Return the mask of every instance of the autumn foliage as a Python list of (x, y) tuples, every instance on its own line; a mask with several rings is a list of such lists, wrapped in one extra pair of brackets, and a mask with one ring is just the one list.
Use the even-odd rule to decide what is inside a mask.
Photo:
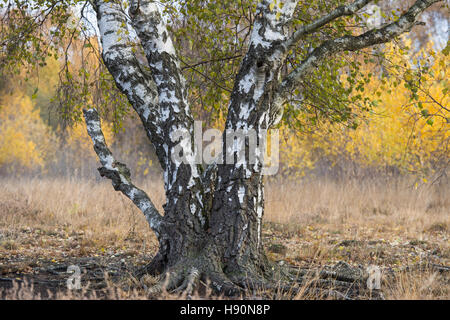
[[(354, 94), (359, 94), (373, 102), (374, 106), (369, 112), (357, 110), (360, 121), (356, 128), (338, 124), (323, 123), (307, 132), (299, 134), (285, 127), (282, 128), (285, 138), (281, 142), (281, 150), (286, 172), (302, 175), (324, 162), (331, 167), (337, 167), (342, 170), (353, 171), (357, 168), (368, 168), (376, 170), (423, 175), (429, 174), (448, 165), (450, 154), (449, 146), (450, 138), (450, 112), (446, 108), (449, 104), (448, 88), (449, 68), (448, 52), (435, 53), (429, 48), (432, 53), (431, 58), (418, 60), (419, 56), (424, 56), (425, 50), (418, 53), (413, 57), (401, 55), (398, 47), (388, 46), (386, 55), (394, 65), (402, 65), (401, 69), (390, 70), (390, 74), (371, 76), (363, 90), (353, 90)], [(426, 73), (420, 70), (419, 65), (427, 64)], [(368, 75), (374, 66), (366, 66)], [(342, 75), (342, 82), (346, 84), (346, 76)], [(420, 89), (414, 87), (420, 81)]]
[[(365, 171), (403, 174), (412, 173), (423, 178), (447, 167), (450, 156), (449, 145), (450, 140), (448, 83), (449, 71), (448, 51), (434, 52), (431, 45), (427, 48), (413, 54), (406, 54), (400, 46), (389, 45), (384, 48), (384, 54), (393, 66), (404, 67), (381, 70), (375, 63), (362, 64), (362, 73), (370, 75), (363, 87), (352, 88), (352, 95), (358, 95), (358, 101), (370, 101), (371, 108), (354, 108), (358, 121), (356, 126), (324, 120), (309, 126), (301, 133), (285, 124), (281, 127), (280, 144), (281, 174), (297, 178), (324, 168), (331, 173), (358, 175)], [(48, 110), (53, 97), (58, 94), (57, 87), (60, 69), (64, 71), (62, 62), (51, 58), (39, 72), (40, 78), (31, 77), (25, 85), (18, 86), (6, 85), (1, 92), (0, 109), (0, 170), (5, 173), (22, 172), (42, 172), (50, 170), (58, 164), (70, 172), (82, 169), (87, 160), (96, 161), (84, 122), (73, 122), (68, 126), (55, 110)], [(104, 120), (104, 131), (109, 144), (113, 146), (118, 137), (123, 141), (124, 135), (133, 140), (133, 144), (121, 143), (123, 155), (134, 158), (131, 162), (136, 174), (146, 175), (154, 171), (152, 157), (148, 150), (130, 150), (127, 145), (139, 145), (139, 140), (145, 141), (145, 136), (135, 130), (139, 121), (127, 121), (127, 132), (123, 133), (114, 123), (114, 116)], [(76, 73), (77, 65), (71, 65), (73, 81), (80, 83), (85, 75), (81, 72)], [(346, 90), (353, 85), (342, 71), (340, 81)], [(223, 125), (219, 119), (215, 125)], [(26, 78), (22, 73), (20, 79)]]

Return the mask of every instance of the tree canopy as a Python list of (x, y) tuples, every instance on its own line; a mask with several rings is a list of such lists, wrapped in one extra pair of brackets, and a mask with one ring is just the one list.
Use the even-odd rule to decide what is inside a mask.
[[(53, 56), (62, 61), (57, 99), (61, 115), (71, 122), (81, 118), (81, 109), (91, 105), (102, 111), (103, 115), (113, 121), (117, 129), (130, 109), (126, 100), (117, 91), (113, 81), (102, 61), (98, 43), (98, 31), (92, 7), (88, 1), (44, 0), (37, 1), (1, 0), (2, 15), (0, 65), (3, 74), (17, 73), (23, 65), (31, 68), (42, 68)], [(188, 84), (189, 102), (196, 116), (213, 123), (221, 122), (225, 118), (235, 75), (247, 50), (255, 18), (256, 0), (224, 1), (195, 0), (191, 1), (164, 0), (159, 3), (181, 61), (182, 69)], [(345, 48), (323, 60), (310, 74), (287, 88), (289, 99), (285, 102), (283, 120), (285, 124), (297, 130), (308, 130), (322, 120), (333, 122), (342, 122), (351, 127), (358, 127), (360, 110), (369, 111), (377, 102), (361, 94), (371, 77), (409, 76), (414, 84), (422, 84), (421, 77), (427, 74), (426, 64), (413, 64), (406, 68), (400, 64), (393, 63), (381, 46), (375, 49)], [(313, 50), (317, 49), (332, 39), (343, 39), (363, 33), (375, 26), (381, 27), (395, 20), (408, 9), (413, 1), (375, 1), (373, 6), (351, 15), (341, 11), (346, 1), (299, 1), (292, 21), (283, 27), (293, 38), (293, 45), (289, 47), (288, 55), (281, 74), (283, 78), (297, 68)], [(448, 18), (447, 3), (437, 3), (428, 13), (427, 28), (434, 28)], [(138, 56), (144, 62), (144, 55), (138, 44), (139, 40), (127, 18), (121, 31), (132, 42)], [(399, 54), (417, 51), (417, 42), (409, 46), (399, 38)], [(416, 40), (424, 42), (422, 32), (425, 27), (419, 25), (414, 28)], [(270, 8), (275, 11), (284, 2), (273, 0)], [(410, 88), (412, 97), (416, 98), (415, 91), (422, 90), (415, 85)], [(125, 0), (121, 5), (125, 13), (130, 7)], [(344, 86), (340, 80), (345, 72), (348, 85)], [(326, 19), (318, 23), (327, 25), (322, 28), (314, 23), (319, 18)], [(391, 72), (392, 68), (401, 69), (400, 73)]]

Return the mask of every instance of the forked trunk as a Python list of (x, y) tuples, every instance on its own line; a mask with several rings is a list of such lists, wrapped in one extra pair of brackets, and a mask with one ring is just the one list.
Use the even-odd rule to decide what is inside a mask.
[[(285, 0), (279, 1), (261, 0), (257, 6), (251, 28), (247, 52), (244, 56), (232, 90), (224, 134), (222, 161), (205, 167), (194, 158), (195, 140), (194, 119), (189, 108), (187, 88), (176, 52), (156, 2), (151, 0), (130, 0), (129, 17), (124, 13), (121, 3), (116, 1), (94, 0), (93, 5), (97, 15), (101, 41), (103, 60), (121, 92), (125, 94), (138, 115), (155, 150), (165, 178), (166, 202), (163, 216), (159, 213), (146, 193), (132, 184), (129, 168), (115, 160), (107, 146), (100, 125), (100, 120), (95, 109), (85, 111), (87, 128), (101, 163), (100, 174), (112, 180), (114, 188), (129, 197), (144, 214), (151, 228), (157, 235), (161, 248), (148, 268), (149, 273), (169, 273), (168, 289), (192, 290), (193, 285), (201, 278), (210, 280), (217, 291), (232, 294), (247, 286), (249, 281), (263, 284), (274, 275), (264, 253), (261, 234), (264, 209), (263, 162), (264, 153), (258, 152), (254, 163), (248, 157), (265, 139), (262, 134), (278, 123), (283, 113), (283, 106), (320, 61), (340, 52), (359, 50), (373, 45), (387, 42), (412, 28), (418, 15), (438, 0), (418, 0), (396, 21), (356, 36), (348, 35), (324, 41), (298, 63), (290, 73), (281, 80), (280, 69), (287, 64), (287, 58), (305, 36), (315, 32), (337, 18), (351, 16), (368, 4), (370, 0), (355, 0), (339, 7), (309, 24), (303, 25), (293, 32), (287, 32), (294, 19), (298, 0)], [(138, 60), (127, 27), (129, 18), (147, 58), (148, 66)], [(227, 142), (228, 129), (248, 136), (250, 132), (256, 132), (252, 139), (239, 137)], [(180, 144), (186, 161), (174, 160)], [(236, 160), (236, 153), (244, 151), (244, 161)], [(230, 149), (232, 162), (228, 158)]]

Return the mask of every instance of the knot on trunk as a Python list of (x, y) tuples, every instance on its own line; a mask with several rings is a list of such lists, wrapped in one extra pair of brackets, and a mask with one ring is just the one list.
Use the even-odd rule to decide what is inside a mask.
[(132, 0), (130, 4), (129, 13), (130, 16), (132, 17), (136, 16), (139, 12), (140, 4), (140, 0)]

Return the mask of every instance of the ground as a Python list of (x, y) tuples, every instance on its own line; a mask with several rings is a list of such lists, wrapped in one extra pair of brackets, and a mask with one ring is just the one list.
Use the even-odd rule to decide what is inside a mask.
[[(450, 204), (450, 188), (448, 184), (417, 184), (408, 179), (331, 181), (324, 179), (312, 179), (301, 182), (268, 182), (266, 189), (266, 221), (263, 228), (263, 238), (270, 260), (313, 270), (329, 270), (335, 265), (344, 263), (364, 270), (371, 265), (379, 267), (382, 272), (381, 294), (387, 299), (450, 299), (450, 253), (449, 240)], [(103, 299), (149, 298), (146, 288), (156, 283), (158, 279), (148, 276), (139, 280), (134, 275), (138, 269), (148, 263), (157, 250), (157, 241), (138, 210), (125, 198), (104, 181), (94, 181), (74, 179), (1, 179), (0, 184), (0, 297), (9, 299), (26, 298), (80, 298)], [(253, 292), (249, 297), (310, 299), (325, 297), (311, 294), (310, 284), (303, 284), (304, 290), (300, 289), (293, 295), (277, 292)], [(75, 264), (81, 268), (81, 291), (66, 291), (67, 267)], [(164, 201), (162, 185), (156, 178), (152, 183), (144, 183), (144, 188), (161, 208)], [(168, 298), (169, 294), (164, 293), (150, 298)], [(370, 294), (356, 298), (371, 298)]]

